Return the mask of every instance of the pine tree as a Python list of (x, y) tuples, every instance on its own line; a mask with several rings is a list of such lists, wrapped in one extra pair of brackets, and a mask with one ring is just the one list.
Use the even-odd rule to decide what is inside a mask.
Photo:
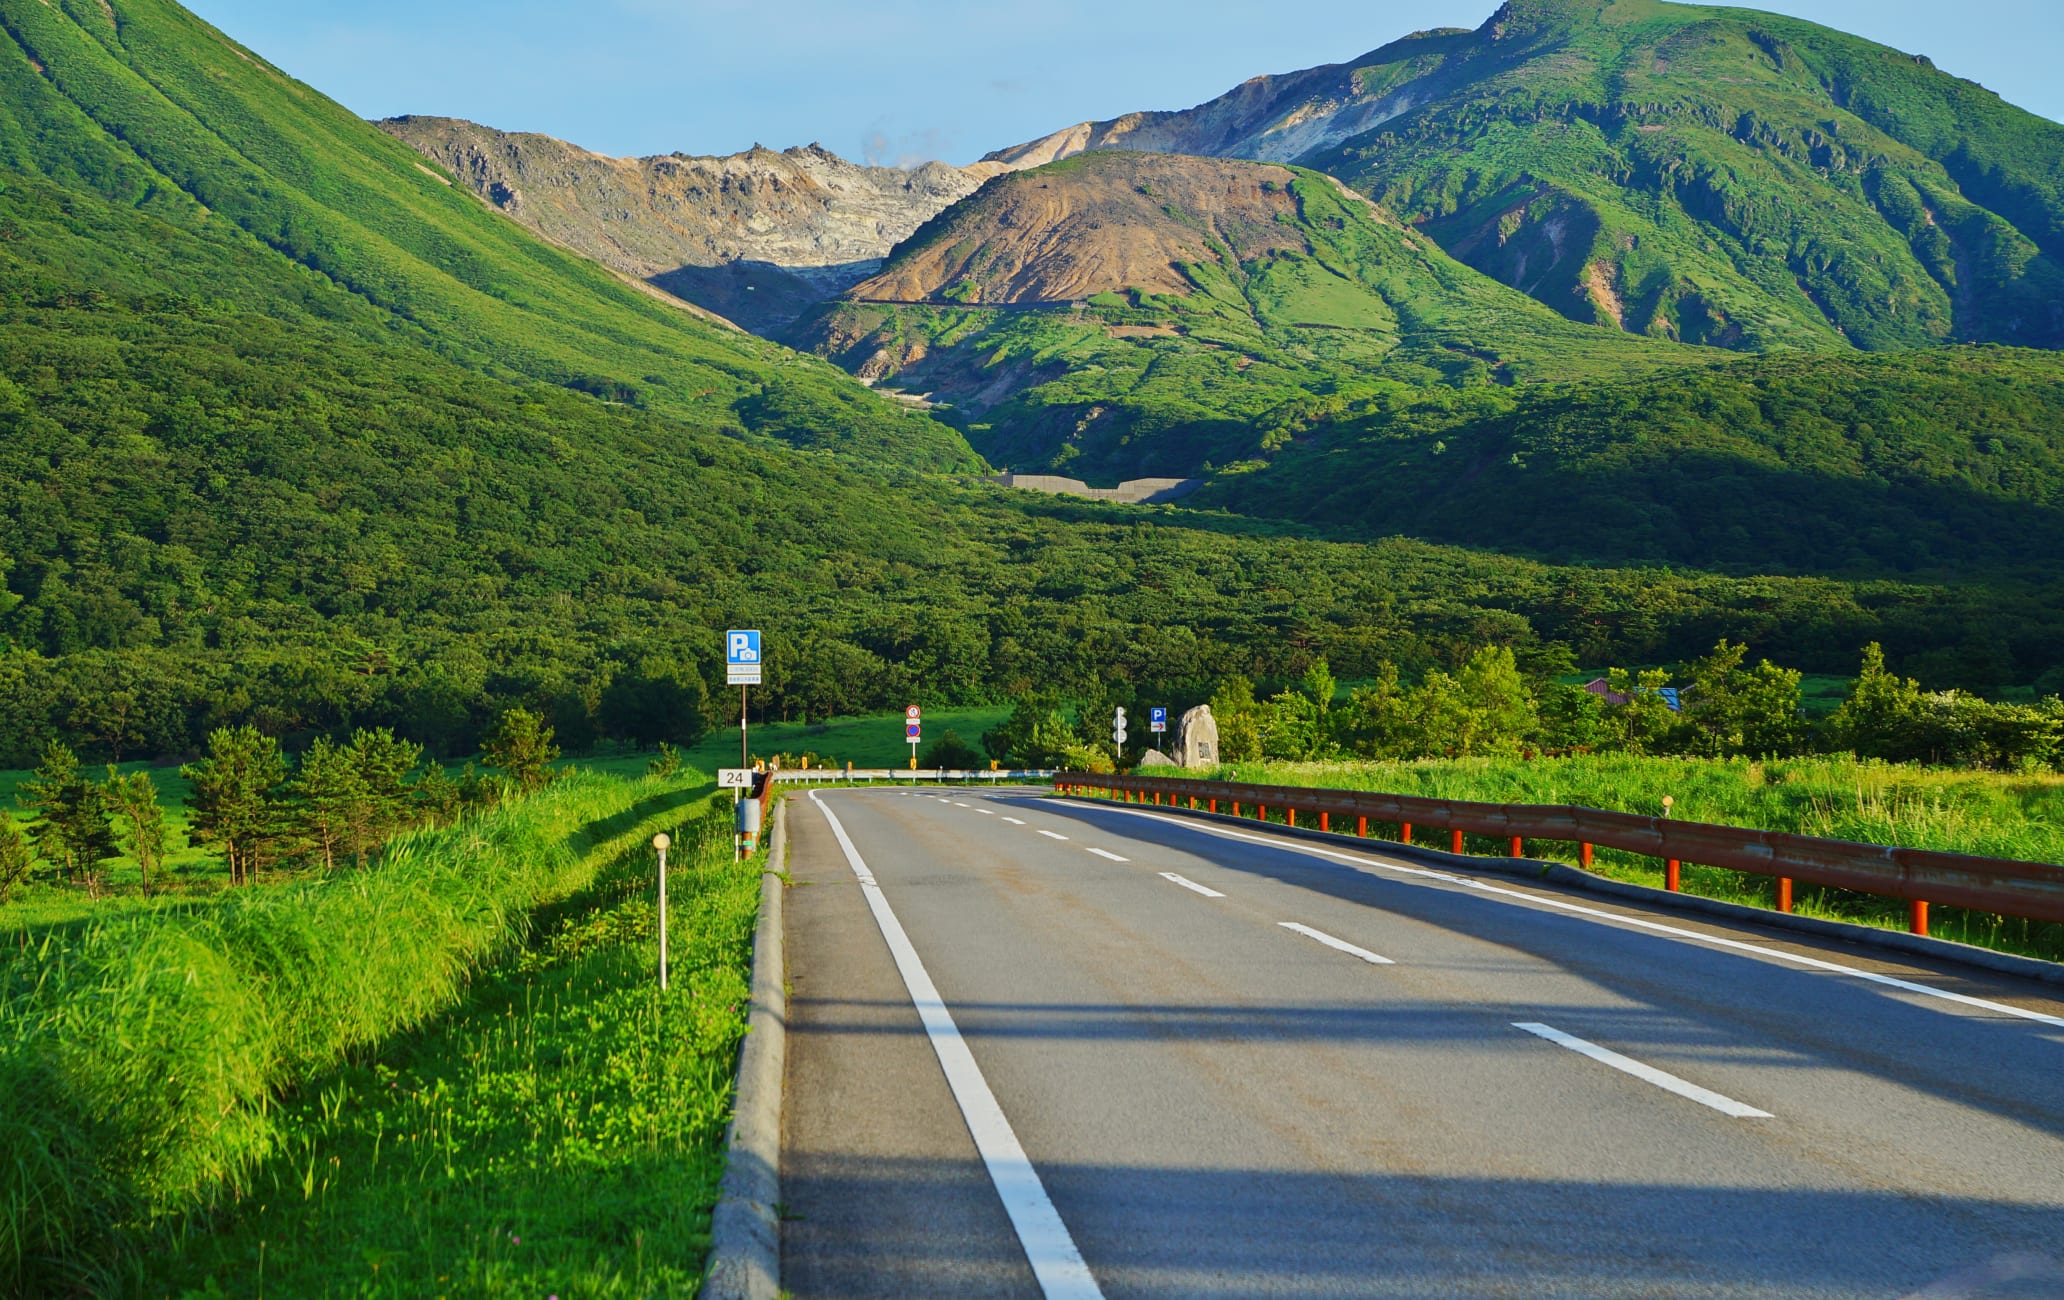
[(170, 835), (154, 782), (146, 771), (139, 770), (124, 776), (111, 763), (103, 789), (110, 811), (126, 824), (128, 854), (137, 860), (144, 893), (149, 894), (152, 872), (160, 868), (170, 847)]
[(553, 732), (540, 715), (521, 708), (512, 708), (504, 712), (483, 743), (482, 759), (487, 766), (499, 769), (516, 790), (527, 793), (541, 788), (550, 778), (548, 764), (560, 756)]
[(301, 755), (288, 791), (295, 826), (321, 856), (325, 870), (333, 869), (340, 846), (345, 843), (353, 827), (363, 825), (369, 794), (346, 752), (326, 737), (320, 737)]
[(265, 857), (286, 829), (282, 791), (288, 769), (277, 741), (248, 726), (221, 728), (210, 734), (208, 758), (180, 769), (194, 788), (188, 799), (196, 842), (221, 846), (229, 866), (233, 884), (255, 883)]
[(0, 902), (4, 902), (17, 886), (27, 879), (33, 864), (33, 856), (24, 837), (6, 810), (0, 810)]

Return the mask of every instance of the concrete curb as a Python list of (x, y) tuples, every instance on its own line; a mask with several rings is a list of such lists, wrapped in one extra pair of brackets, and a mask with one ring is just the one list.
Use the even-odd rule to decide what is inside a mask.
[(768, 842), (768, 869), (762, 874), (760, 908), (755, 932), (748, 1033), (741, 1047), (733, 1119), (727, 1141), (727, 1166), (711, 1226), (711, 1248), (700, 1300), (775, 1300), (780, 1289), (779, 1169), (785, 1065), (786, 1008), (783, 903), (786, 854), (785, 801), (778, 801)]
[[(1470, 873), (1485, 873), (1553, 883), (1653, 906), (1838, 940), (2063, 986), (2064, 965), (1933, 937), (1925, 937), (1859, 924), (1798, 915), (1610, 879), (1568, 864), (1531, 859), (1488, 858), (1453, 854), (1444, 850), (1269, 823), (1269, 834), (1388, 854), (1427, 866)], [(1167, 805), (1129, 805), (1201, 820), (1257, 829), (1262, 825), (1254, 819)], [(1112, 801), (1062, 796), (1092, 806)]]

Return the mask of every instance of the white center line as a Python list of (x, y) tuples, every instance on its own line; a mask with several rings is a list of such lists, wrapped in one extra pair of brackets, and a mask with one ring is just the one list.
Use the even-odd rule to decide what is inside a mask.
[(853, 870), (910, 994), (959, 1107), (1047, 1300), (1102, 1300), (1102, 1292), (1088, 1268), (919, 957), (874, 877), (831, 809), (812, 791), (809, 798), (820, 807)]
[(1322, 848), (1122, 807), (1107, 807), (1105, 811), (1157, 821), (1206, 834), (1330, 860), (1361, 868), (1458, 885), (1484, 895), (1560, 911), (1600, 923), (1635, 928), (1670, 938), (1753, 955), (1817, 971), (1849, 977), (1951, 1003), (2064, 1029), (2064, 1018), (1805, 955), (1695, 931), (1644, 918), (1600, 910), (1558, 898), (1512, 890), (1479, 879), (1382, 860), (1360, 854)]
[(1209, 898), (1224, 898), (1225, 894), (1197, 883), (1179, 874), (1171, 872), (1160, 872), (1161, 877), (1184, 888)]
[(973, 806), (958, 801), (954, 801), (953, 806), (964, 808), (970, 808)]
[(1278, 922), (1281, 927), (1311, 938), (1331, 948), (1357, 957), (1371, 964), (1396, 964), (1391, 960), (1310, 927), (1296, 922)]
[(1037, 833), (1055, 840), (1066, 841), (1069, 837), (1049, 830), (1041, 829)]
[(978, 808), (974, 809), (983, 815), (998, 815), (991, 810)]
[(1734, 1118), (1772, 1118), (1772, 1114), (1691, 1083), (1681, 1078), (1540, 1023), (1513, 1022), (1513, 1026), (1571, 1050), (1665, 1090), (1689, 1099)]
[(1090, 847), (1086, 849), (1090, 853), (1114, 862), (1125, 863), (1131, 860), (1103, 849), (1094, 847)]
[(1005, 816), (1002, 820), (1015, 825), (1023, 826), (1027, 824), (1019, 819), (1013, 817)]

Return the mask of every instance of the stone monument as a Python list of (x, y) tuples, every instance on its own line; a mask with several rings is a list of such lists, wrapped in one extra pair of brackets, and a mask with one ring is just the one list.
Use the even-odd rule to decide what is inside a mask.
[(1220, 762), (1218, 728), (1208, 705), (1199, 705), (1188, 710), (1182, 715), (1179, 726), (1176, 759), (1184, 768), (1215, 767)]

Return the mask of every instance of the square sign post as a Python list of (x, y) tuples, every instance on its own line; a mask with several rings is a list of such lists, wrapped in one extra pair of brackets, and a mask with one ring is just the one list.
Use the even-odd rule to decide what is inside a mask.
[(733, 785), (734, 807), (740, 806), (750, 790), (747, 695), (750, 686), (762, 684), (762, 639), (760, 630), (728, 630), (725, 635), (727, 685), (738, 685), (741, 693), (740, 730), (741, 755), (740, 768), (747, 770), (744, 786)]
[(918, 705), (912, 704), (906, 707), (906, 739), (911, 748), (910, 767), (914, 774), (917, 768), (917, 750), (921, 736), (921, 711)]
[(725, 633), (727, 685), (738, 685), (741, 690), (741, 767), (750, 767), (747, 737), (747, 687), (762, 684), (762, 647), (761, 632), (757, 630), (730, 630)]

